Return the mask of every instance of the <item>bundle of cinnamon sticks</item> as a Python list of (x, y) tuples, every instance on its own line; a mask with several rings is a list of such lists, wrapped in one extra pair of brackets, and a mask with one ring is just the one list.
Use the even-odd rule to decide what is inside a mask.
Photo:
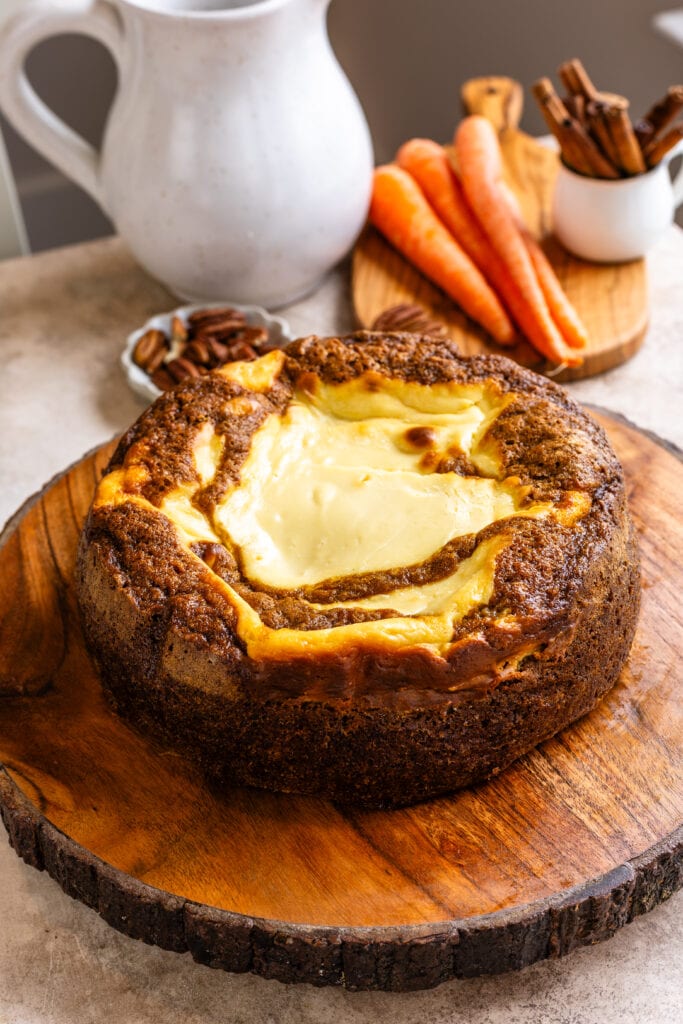
[(683, 136), (683, 85), (671, 85), (664, 97), (654, 104), (645, 116), (633, 124), (629, 115), (629, 101), (621, 95), (597, 91), (580, 60), (574, 59), (562, 64), (557, 72), (567, 94), (561, 99), (549, 78), (541, 78), (531, 87), (548, 127), (559, 141), (564, 162), (578, 173), (593, 177), (615, 179), (644, 173), (659, 163), (666, 154)]

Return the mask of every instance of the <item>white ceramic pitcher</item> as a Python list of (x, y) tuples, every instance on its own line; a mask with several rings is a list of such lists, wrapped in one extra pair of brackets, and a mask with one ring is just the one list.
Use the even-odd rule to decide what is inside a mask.
[[(371, 189), (372, 151), (367, 125), (356, 96), (332, 52), (326, 31), (326, 0), (31, 0), (0, 32), (0, 107), (25, 139), (100, 202), (139, 262), (178, 295), (193, 300), (226, 299), (275, 307), (304, 294), (349, 250), (364, 221)], [(63, 32), (86, 33), (101, 41), (112, 53), (118, 69), (119, 84), (99, 154), (52, 113), (30, 87), (23, 68), (27, 54), (41, 39)]]

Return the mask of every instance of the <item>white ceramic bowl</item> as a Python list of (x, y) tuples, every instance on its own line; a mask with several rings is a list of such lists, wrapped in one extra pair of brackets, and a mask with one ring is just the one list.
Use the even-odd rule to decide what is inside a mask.
[(190, 314), (199, 310), (221, 309), (228, 307), (244, 313), (249, 324), (253, 326), (265, 327), (269, 333), (269, 343), (282, 348), (292, 340), (291, 330), (287, 321), (280, 317), (270, 314), (261, 307), (241, 305), (230, 301), (217, 303), (204, 303), (182, 306), (168, 312), (153, 316), (140, 328), (129, 335), (120, 360), (128, 382), (135, 393), (148, 403), (159, 397), (162, 393), (145, 371), (134, 362), (133, 353), (138, 340), (149, 329), (158, 329), (170, 336), (172, 320), (177, 315), (185, 324)]

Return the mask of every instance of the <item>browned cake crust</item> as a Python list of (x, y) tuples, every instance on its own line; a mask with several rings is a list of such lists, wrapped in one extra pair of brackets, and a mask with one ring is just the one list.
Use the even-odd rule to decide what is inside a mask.
[[(601, 428), (559, 387), (502, 357), (460, 358), (450, 343), (412, 336), (359, 333), (340, 339), (306, 338), (289, 346), (282, 370), (272, 387), (258, 393), (220, 375), (188, 381), (159, 399), (122, 438), (108, 470), (124, 467), (133, 457), (147, 469), (138, 487), (147, 504), (95, 504), (84, 527), (78, 562), (78, 590), (86, 639), (114, 707), (131, 722), (199, 761), (207, 771), (228, 781), (276, 790), (312, 793), (369, 806), (399, 806), (485, 779), (592, 708), (617, 679), (633, 638), (639, 602), (638, 556), (620, 466)], [(344, 577), (290, 590), (257, 585), (246, 577), (233, 554), (218, 544), (181, 545), (173, 525), (154, 508), (178, 483), (197, 483), (191, 445), (198, 429), (209, 421), (224, 444), (215, 478), (192, 499), (207, 515), (240, 476), (254, 433), (271, 413), (286, 410), (294, 390), (317, 380), (334, 384), (362, 377), (372, 391), (374, 375), (423, 384), (492, 381), (510, 399), (488, 430), (487, 443), (496, 447), (504, 477), (515, 477), (528, 487), (529, 501), (564, 502), (567, 493), (586, 495), (586, 511), (575, 520), (520, 518), (498, 520), (476, 534), (457, 538), (420, 564)], [(485, 539), (505, 534), (509, 542), (497, 555), (491, 599), (456, 622), (445, 658), (422, 645), (390, 650), (375, 642), (283, 657), (251, 657), (237, 628), (236, 613), (215, 581), (226, 581), (271, 629), (321, 630), (347, 623), (392, 617), (392, 608), (324, 607), (408, 585), (420, 586), (448, 575)], [(436, 472), (472, 473), (468, 461), (452, 453), (432, 469)]]

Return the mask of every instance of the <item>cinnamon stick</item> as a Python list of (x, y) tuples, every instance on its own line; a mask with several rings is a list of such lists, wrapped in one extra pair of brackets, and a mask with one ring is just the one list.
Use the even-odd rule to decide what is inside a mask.
[(653, 139), (642, 152), (648, 168), (656, 166), (676, 143), (683, 138), (683, 123), (676, 125), (663, 135)]
[(532, 92), (537, 100), (547, 125), (550, 130), (559, 142), (563, 157), (570, 166), (580, 173), (588, 175), (592, 173), (591, 165), (578, 145), (570, 130), (572, 120), (566, 108), (556, 93), (549, 79), (545, 78), (536, 82), (532, 87)]
[(588, 102), (597, 98), (598, 93), (580, 59), (573, 59), (563, 63), (558, 70), (558, 76), (569, 93), (582, 96)]
[(642, 151), (654, 139), (655, 133), (653, 125), (645, 118), (642, 118), (634, 124), (634, 131), (638, 142)]
[(549, 79), (541, 78), (532, 87), (532, 92), (538, 103), (549, 128), (558, 140), (566, 163), (579, 173), (594, 177), (615, 178), (619, 177), (618, 171), (600, 151), (582, 126), (570, 115)]
[(627, 111), (628, 105), (606, 104), (602, 110), (609, 129), (609, 133), (617, 158), (617, 164), (627, 175), (633, 175), (645, 172), (647, 168), (643, 153), (639, 145)]
[(605, 115), (605, 104), (600, 100), (593, 100), (586, 105), (586, 126), (589, 133), (593, 138), (600, 149), (615, 167), (620, 167), (619, 155), (613, 143)]
[(584, 96), (579, 94), (571, 94), (561, 98), (569, 114), (573, 118), (584, 127), (586, 127), (587, 106), (587, 102)]
[(643, 124), (650, 127), (653, 135), (658, 135), (675, 120), (683, 110), (683, 85), (675, 85), (670, 87), (664, 97), (655, 103), (642, 120)]

